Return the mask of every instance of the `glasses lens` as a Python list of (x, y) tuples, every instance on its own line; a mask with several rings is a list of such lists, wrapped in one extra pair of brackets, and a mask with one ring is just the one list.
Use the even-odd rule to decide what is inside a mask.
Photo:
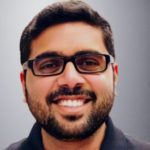
[(76, 65), (79, 71), (84, 72), (95, 72), (105, 70), (106, 64), (106, 60), (105, 56), (101, 55), (84, 55), (77, 57), (75, 60)]
[(35, 74), (38, 75), (51, 75), (59, 73), (62, 71), (64, 62), (63, 61), (61, 58), (57, 58), (54, 57), (50, 58), (41, 58), (34, 60), (33, 65), (33, 69)]

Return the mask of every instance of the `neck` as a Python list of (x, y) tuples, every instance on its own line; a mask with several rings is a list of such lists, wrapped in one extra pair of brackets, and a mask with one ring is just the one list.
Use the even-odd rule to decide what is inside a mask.
[(42, 135), (43, 143), (45, 150), (71, 150), (69, 149), (74, 150), (99, 150), (103, 141), (105, 134), (106, 129), (106, 125), (104, 122), (94, 135), (87, 139), (81, 141), (75, 142), (67, 142), (61, 141), (56, 139), (50, 135), (43, 129), (42, 130)]

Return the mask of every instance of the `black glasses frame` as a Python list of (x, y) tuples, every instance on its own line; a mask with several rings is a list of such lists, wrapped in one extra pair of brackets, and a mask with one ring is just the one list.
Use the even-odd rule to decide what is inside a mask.
[[(72, 62), (74, 65), (76, 70), (80, 73), (85, 74), (89, 74), (103, 72), (107, 69), (109, 63), (114, 63), (114, 59), (111, 55), (101, 54), (81, 54), (83, 55), (78, 55), (70, 57), (56, 56), (46, 56), (30, 60), (26, 61), (22, 66), (23, 70), (31, 69), (33, 74), (36, 76), (52, 76), (61, 74), (64, 70), (66, 65), (68, 62)], [(45, 58), (50, 58), (52, 57), (59, 58), (63, 60), (64, 62), (63, 68), (62, 68), (61, 72), (55, 74), (49, 75), (41, 75), (35, 74), (33, 67), (33, 62), (38, 59)], [(77, 67), (75, 61), (75, 59), (79, 57), (80, 56), (90, 56), (88, 55), (97, 56), (104, 56), (106, 59), (106, 65), (104, 69), (99, 71), (80, 71)]]

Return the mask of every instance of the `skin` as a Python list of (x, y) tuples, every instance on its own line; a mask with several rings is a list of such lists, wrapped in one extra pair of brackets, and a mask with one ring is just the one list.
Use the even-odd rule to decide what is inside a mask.
[[(29, 94), (33, 96), (34, 98), (39, 100), (40, 104), (42, 104), (48, 112), (48, 108), (46, 106), (46, 98), (47, 94), (57, 90), (60, 87), (67, 87), (71, 89), (77, 86), (81, 86), (85, 89), (93, 90), (98, 98), (98, 104), (102, 103), (101, 95), (107, 91), (112, 91), (116, 88), (118, 76), (117, 65), (116, 63), (112, 64), (109, 64), (106, 71), (101, 73), (89, 74), (81, 74), (77, 72), (74, 66), (71, 62), (68, 62), (63, 73), (59, 75), (55, 76), (42, 77), (34, 76), (30, 69), (27, 70), (26, 78), (26, 82), (24, 79), (24, 75), (23, 70), (20, 74), (23, 91), (25, 96), (25, 83)], [(63, 56), (73, 56), (77, 51), (93, 50), (103, 54), (109, 54), (104, 44), (102, 32), (100, 28), (93, 27), (85, 23), (79, 22), (72, 23), (66, 23), (50, 27), (43, 31), (36, 39), (32, 41), (31, 48), (31, 53), (28, 59), (33, 59), (39, 55), (45, 52), (49, 52), (54, 51)], [(81, 150), (79, 149), (86, 150), (96, 150), (100, 147), (104, 137), (106, 128), (105, 122), (102, 125), (93, 136), (89, 138), (82, 141), (66, 143), (67, 142), (60, 141), (54, 138), (50, 135), (44, 130), (42, 129), (41, 134), (42, 132), (43, 143), (46, 150), (49, 150), (49, 146), (51, 150), (58, 149), (64, 150), (70, 149), (74, 150), (76, 149)], [(71, 112), (65, 112), (59, 109), (60, 108), (52, 104), (51, 108), (54, 113), (55, 118), (62, 124), (70, 124), (70, 122), (64, 119), (63, 115), (69, 114)], [(75, 122), (76, 125), (80, 125), (82, 123), (86, 120), (88, 115), (92, 108), (92, 102), (88, 102), (87, 109), (78, 113), (82, 114), (82, 118)], [(75, 130), (75, 125), (68, 126), (68, 130)], [(26, 98), (24, 101), (27, 102)], [(74, 112), (70, 114), (75, 114)]]

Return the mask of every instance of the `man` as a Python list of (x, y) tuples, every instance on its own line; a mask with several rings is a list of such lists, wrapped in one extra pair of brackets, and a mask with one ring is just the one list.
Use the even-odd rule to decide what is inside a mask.
[(84, 2), (71, 0), (71, 1), (60, 3), (56, 3), (47, 7), (35, 16), (23, 32), (20, 43), (21, 61), (23, 70), (20, 74), (21, 81), (25, 97), (25, 101), (28, 105), (31, 112), (37, 121), (33, 127), (28, 138), (22, 140), (9, 146), (6, 150), (89, 150), (150, 150), (150, 144), (138, 141), (137, 141), (130, 137), (125, 135), (118, 129), (114, 126), (109, 116), (109, 113), (113, 105), (118, 76), (117, 64), (115, 62), (115, 55), (114, 46), (111, 28), (108, 22), (104, 19)]

